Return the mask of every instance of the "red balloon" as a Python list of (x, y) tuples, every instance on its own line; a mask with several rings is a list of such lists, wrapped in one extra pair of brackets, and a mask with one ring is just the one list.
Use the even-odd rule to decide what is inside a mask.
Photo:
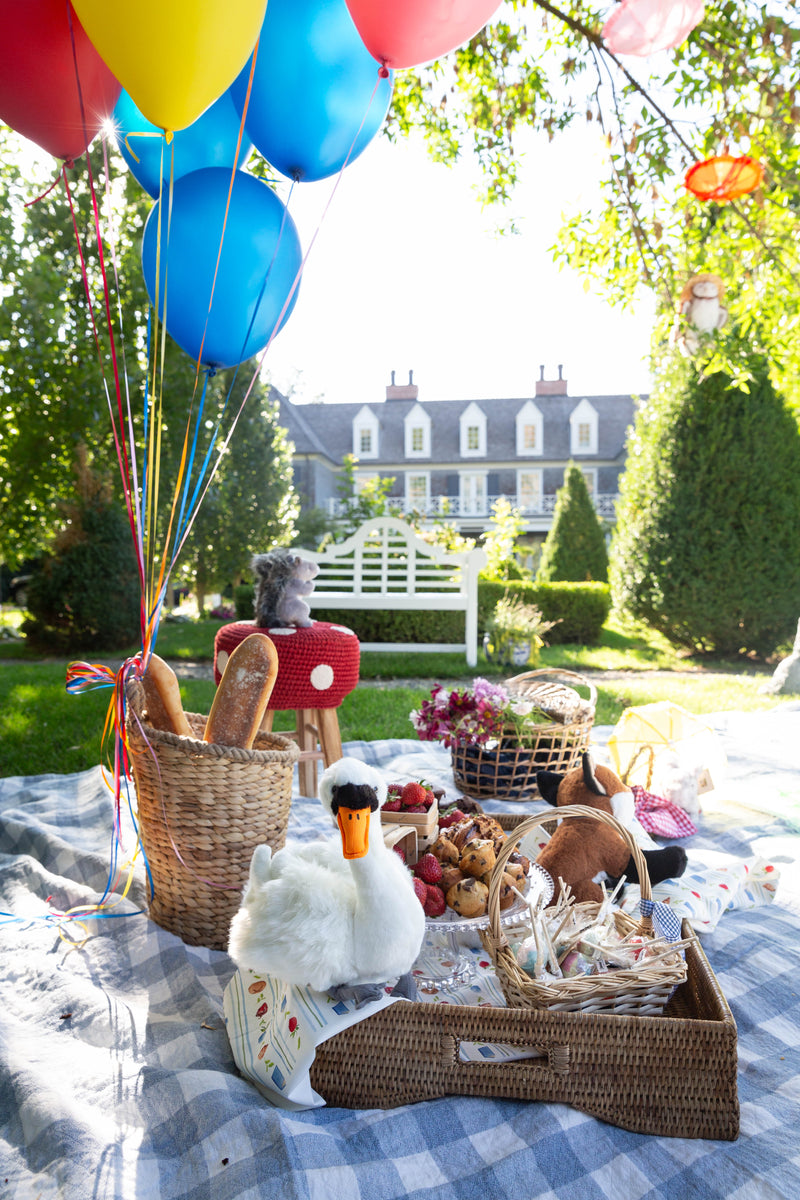
[(90, 42), (68, 0), (0, 0), (0, 119), (56, 157), (71, 160), (82, 155), (108, 116), (113, 112), (121, 87)]
[(346, 0), (347, 6), (364, 44), (375, 59), (393, 69), (407, 68), (431, 61), (442, 56), (471, 39), (486, 23), (500, 6), (499, 0), (392, 0), (388, 3), (377, 3), (373, 0)]

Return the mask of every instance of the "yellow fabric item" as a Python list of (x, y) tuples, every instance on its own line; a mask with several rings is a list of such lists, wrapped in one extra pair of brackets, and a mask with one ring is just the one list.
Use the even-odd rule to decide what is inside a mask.
[(668, 754), (675, 754), (681, 762), (699, 765), (709, 771), (711, 786), (715, 786), (724, 774), (727, 762), (721, 743), (714, 731), (700, 718), (669, 700), (625, 709), (608, 740), (608, 748), (615, 771), (630, 786), (637, 784), (647, 789), (651, 784), (653, 773), (657, 774), (659, 761)]
[(165, 0), (74, 0), (74, 7), (86, 33), (104, 61), (148, 120), (170, 133), (192, 124), (235, 80), (254, 48), (266, 13), (266, 0)]

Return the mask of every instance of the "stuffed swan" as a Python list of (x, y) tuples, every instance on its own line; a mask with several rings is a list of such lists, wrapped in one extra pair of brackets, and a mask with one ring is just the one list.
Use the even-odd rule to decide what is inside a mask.
[[(382, 983), (409, 972), (420, 950), (425, 931), (425, 913), (414, 891), (411, 876), (400, 857), (383, 844), (380, 810), (387, 797), (387, 788), (377, 771), (357, 759), (343, 758), (322, 773), (318, 796), (339, 826), (340, 836), (309, 843), (289, 843), (273, 855), (266, 844), (255, 848), (241, 906), (231, 923), (229, 954), (239, 968), (248, 969), (347, 998), (360, 985)], [(359, 993), (362, 1002), (378, 994), (373, 987)]]

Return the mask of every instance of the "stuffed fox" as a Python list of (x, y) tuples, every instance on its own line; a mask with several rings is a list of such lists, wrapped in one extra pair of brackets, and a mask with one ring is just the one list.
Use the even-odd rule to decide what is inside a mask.
[[(598, 880), (606, 876), (613, 880), (625, 875), (628, 883), (639, 883), (639, 875), (628, 845), (616, 831), (603, 823), (587, 817), (564, 818), (536, 860), (552, 877), (555, 889), (553, 903), (561, 893), (560, 880), (569, 885), (576, 900), (601, 902), (604, 896)], [(582, 765), (563, 774), (549, 771), (537, 772), (537, 785), (542, 798), (555, 807), (578, 805), (603, 811), (620, 819), (623, 807), (632, 815), (633, 808), (631, 791), (610, 768), (594, 764), (590, 754), (586, 751), (582, 756)], [(687, 856), (680, 846), (668, 846), (654, 851), (643, 851), (651, 884), (679, 876), (686, 870)]]

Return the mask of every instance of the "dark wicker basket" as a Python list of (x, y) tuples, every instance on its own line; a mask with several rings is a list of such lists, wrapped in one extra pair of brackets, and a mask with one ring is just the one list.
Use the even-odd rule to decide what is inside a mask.
[[(451, 750), (455, 786), (472, 799), (498, 799), (508, 801), (529, 801), (537, 795), (536, 776), (539, 770), (567, 771), (574, 766), (588, 746), (594, 719), (597, 693), (593, 683), (577, 673), (544, 668), (516, 676), (506, 682), (507, 689), (516, 695), (544, 705), (557, 716), (566, 718), (531, 727), (531, 734), (522, 743), (513, 727), (496, 748), (490, 748), (470, 742), (460, 744)], [(573, 688), (560, 686), (563, 680), (584, 687), (589, 691), (589, 699), (583, 699)]]

